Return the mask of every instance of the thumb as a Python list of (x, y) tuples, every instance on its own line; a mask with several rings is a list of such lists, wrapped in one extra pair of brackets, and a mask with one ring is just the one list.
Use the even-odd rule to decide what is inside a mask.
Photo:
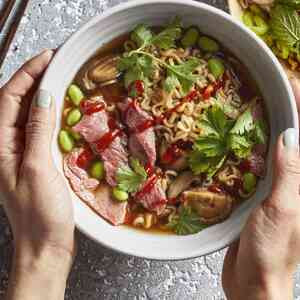
[(44, 90), (38, 90), (33, 100), (29, 114), (28, 120), (26, 126), (26, 143), (25, 147), (24, 160), (28, 162), (38, 161), (39, 162), (48, 158), (50, 154), (52, 136), (54, 128), (55, 122), (55, 111), (54, 102), (51, 95), (48, 91)]
[(299, 197), (300, 172), (300, 168), (299, 145), (298, 134), (295, 128), (289, 128), (279, 137), (275, 151), (274, 158), (275, 164), (273, 182), (271, 197), (269, 197), (267, 201), (271, 201), (273, 205), (278, 205), (281, 207), (291, 207), (298, 206), (299, 202), (294, 198)]

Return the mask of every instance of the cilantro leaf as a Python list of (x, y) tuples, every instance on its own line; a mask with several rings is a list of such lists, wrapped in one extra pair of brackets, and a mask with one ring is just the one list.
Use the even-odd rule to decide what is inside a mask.
[(229, 120), (228, 121), (224, 112), (219, 106), (215, 105), (205, 113), (200, 121), (200, 125), (203, 130), (205, 135), (213, 135), (217, 136), (221, 138), (225, 136), (230, 129), (231, 129), (233, 125), (233, 121)]
[(199, 175), (206, 172), (206, 176), (209, 178), (213, 177), (219, 168), (221, 168), (226, 158), (226, 156), (220, 157), (208, 157), (203, 154), (196, 149), (194, 149), (189, 155), (188, 159), (189, 165), (192, 171), (195, 175)]
[(126, 88), (128, 88), (132, 82), (136, 81), (137, 80), (142, 80), (145, 82), (147, 78), (148, 78), (152, 75), (154, 67), (153, 64), (152, 58), (147, 56), (141, 56), (137, 54), (134, 54), (130, 56), (126, 55), (119, 60), (117, 67), (120, 71), (125, 72), (124, 77), (124, 83)]
[(181, 28), (180, 20), (177, 18), (165, 29), (151, 39), (151, 44), (155, 45), (165, 50), (170, 48), (175, 47), (175, 41), (180, 37), (182, 29)]
[(283, 43), (287, 46), (292, 47), (296, 46), (299, 47), (300, 37), (300, 18), (297, 11), (287, 6), (277, 5), (271, 9), (271, 18), (270, 25), (274, 38)]
[(277, 0), (277, 3), (281, 3), (280, 4), (288, 6), (298, 10), (299, 8), (300, 10), (300, 1), (298, 0)]
[(136, 27), (135, 28), (131, 34), (131, 38), (137, 45), (140, 48), (144, 47), (151, 43), (152, 38), (153, 36), (151, 31), (148, 27), (143, 24), (141, 24)]
[(176, 87), (180, 86), (180, 82), (178, 81), (177, 77), (172, 74), (170, 74), (166, 79), (163, 84), (163, 88), (166, 92), (171, 93)]
[(199, 59), (193, 57), (182, 63), (177, 65), (171, 65), (169, 64), (167, 65), (169, 77), (171, 75), (177, 78), (178, 82), (180, 83), (183, 94), (185, 94), (189, 92), (192, 87), (193, 84), (198, 80), (199, 76), (194, 74), (192, 74), (195, 70), (200, 64), (200, 63)]
[(225, 155), (223, 154), (226, 153), (226, 141), (217, 137), (213, 136), (200, 136), (196, 141), (193, 148), (200, 152), (207, 157), (212, 157)]
[(250, 155), (253, 144), (253, 143), (250, 139), (245, 136), (243, 136), (236, 134), (230, 134), (228, 140), (228, 144), (229, 148), (233, 151), (236, 156), (240, 158), (244, 158)]
[(134, 171), (135, 172), (139, 175), (143, 177), (144, 180), (148, 179), (147, 178), (147, 173), (144, 167), (140, 164), (139, 160), (134, 158), (130, 158), (130, 164)]
[(246, 132), (247, 132), (251, 131), (254, 127), (254, 123), (251, 111), (251, 107), (244, 112), (240, 115), (236, 122), (234, 126), (231, 130), (230, 133), (234, 134), (238, 134), (242, 135)]
[(118, 187), (122, 190), (132, 193), (133, 192), (137, 192), (142, 183), (144, 183), (147, 178), (147, 174), (145, 170), (140, 163), (136, 160), (132, 159), (131, 161), (132, 167), (131, 169), (129, 166), (124, 166), (120, 167), (117, 171), (116, 177), (118, 185)]
[(173, 230), (176, 234), (181, 235), (185, 235), (198, 233), (199, 232), (207, 227), (207, 225), (202, 223), (201, 222), (200, 218), (197, 213), (193, 211), (191, 207), (186, 206), (181, 206), (179, 209), (179, 214), (178, 216), (173, 218), (170, 223), (167, 224), (167, 228), (168, 227)]

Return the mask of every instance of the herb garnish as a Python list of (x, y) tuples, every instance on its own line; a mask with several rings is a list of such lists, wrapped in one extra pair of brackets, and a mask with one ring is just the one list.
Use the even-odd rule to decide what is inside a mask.
[(118, 70), (125, 72), (124, 77), (125, 85), (128, 89), (129, 85), (136, 80), (143, 80), (146, 85), (154, 70), (157, 67), (165, 69), (167, 73), (167, 77), (163, 85), (164, 89), (168, 92), (171, 92), (174, 88), (178, 87), (184, 96), (188, 92), (199, 77), (200, 76), (192, 74), (200, 64), (200, 61), (194, 57), (182, 62), (178, 64), (170, 64), (160, 59), (151, 53), (147, 52), (147, 47), (153, 45), (165, 50), (174, 47), (176, 40), (180, 37), (181, 31), (181, 26), (179, 18), (174, 18), (176, 19), (162, 31), (155, 36), (148, 27), (142, 24), (137, 26), (131, 34), (131, 38), (137, 45), (139, 49), (124, 53), (118, 64)]
[(171, 221), (167, 225), (167, 227), (173, 230), (176, 234), (181, 235), (196, 234), (208, 226), (202, 223), (201, 222), (199, 216), (196, 212), (193, 211), (191, 207), (186, 206), (181, 206), (179, 209), (179, 214), (178, 216), (174, 216)]
[(145, 182), (147, 178), (147, 172), (137, 159), (132, 158), (131, 157), (130, 162), (131, 167), (127, 166), (120, 167), (117, 172), (116, 179), (117, 179), (118, 187), (122, 190), (130, 193), (138, 191), (141, 185), (141, 184)]
[(252, 105), (243, 113), (239, 117), (236, 121), (227, 118), (223, 110), (218, 105), (214, 105), (212, 108), (208, 109), (200, 121), (200, 125), (203, 130), (203, 134), (196, 140), (193, 146), (193, 150), (189, 157), (189, 164), (192, 171), (196, 174), (206, 173), (208, 178), (212, 177), (223, 164), (230, 152), (233, 152), (238, 158), (246, 158), (250, 153), (254, 144), (265, 143), (266, 141), (265, 127), (260, 120), (255, 122), (254, 121), (251, 113)]

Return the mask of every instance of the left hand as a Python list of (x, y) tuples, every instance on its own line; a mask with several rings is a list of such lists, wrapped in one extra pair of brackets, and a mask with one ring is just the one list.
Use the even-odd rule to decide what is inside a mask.
[[(0, 89), (0, 193), (4, 195), (4, 207), (13, 231), (15, 250), (12, 276), (20, 278), (19, 273), (33, 274), (36, 268), (40, 278), (48, 280), (42, 276), (57, 274), (64, 283), (70, 269), (74, 252), (74, 223), (71, 199), (62, 175), (56, 169), (51, 157), (51, 143), (55, 121), (55, 104), (48, 91), (36, 91), (41, 77), (52, 58), (53, 52), (48, 50), (26, 63), (13, 77), (9, 82)], [(26, 299), (23, 294), (22, 299)]]

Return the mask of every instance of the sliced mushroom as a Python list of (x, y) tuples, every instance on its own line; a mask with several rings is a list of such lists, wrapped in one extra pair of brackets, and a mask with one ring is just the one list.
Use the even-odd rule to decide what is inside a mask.
[(168, 189), (167, 194), (168, 198), (172, 199), (177, 197), (184, 191), (196, 180), (198, 180), (198, 177), (194, 175), (191, 171), (185, 171), (177, 176), (173, 182), (170, 185)]
[(227, 218), (230, 214), (232, 210), (233, 206), (233, 199), (231, 196), (224, 194), (211, 192), (204, 188), (198, 188), (193, 190), (187, 191), (183, 193), (184, 205), (193, 207), (200, 217), (201, 221), (206, 224), (215, 224)]
[(81, 69), (76, 77), (76, 81), (80, 86), (86, 90), (92, 90), (99, 86), (103, 86), (115, 83), (120, 74), (119, 70), (117, 68), (117, 64), (119, 59), (119, 55), (106, 55), (108, 56), (95, 57), (88, 61)]
[(117, 65), (119, 58), (119, 56), (114, 56), (113, 55), (109, 56), (103, 57), (98, 60), (93, 67), (89, 69), (88, 73), (88, 77), (94, 82), (103, 84), (111, 81), (116, 79), (120, 74), (119, 70), (117, 69)]

